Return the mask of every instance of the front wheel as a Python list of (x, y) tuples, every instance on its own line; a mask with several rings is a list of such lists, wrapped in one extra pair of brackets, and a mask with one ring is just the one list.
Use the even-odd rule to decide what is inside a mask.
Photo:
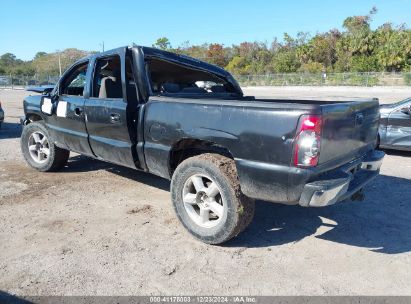
[(69, 151), (57, 147), (51, 140), (48, 131), (42, 122), (33, 122), (23, 127), (21, 138), (21, 147), (22, 153), (27, 163), (32, 167), (39, 171), (57, 171), (66, 165), (69, 157)]
[(177, 168), (173, 175), (171, 186), (172, 201), (176, 213), (179, 219), (186, 229), (196, 238), (206, 243), (213, 244), (221, 244), (236, 236), (248, 226), (252, 219), (254, 214), (254, 201), (244, 195), (241, 191), (234, 161), (232, 159), (216, 154), (202, 154), (202, 155), (190, 158), (182, 162)]

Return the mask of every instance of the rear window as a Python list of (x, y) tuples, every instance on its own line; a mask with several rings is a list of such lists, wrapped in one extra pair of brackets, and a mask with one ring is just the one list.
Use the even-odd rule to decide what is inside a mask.
[(182, 65), (167, 61), (158, 59), (150, 59), (147, 64), (147, 68), (150, 80), (152, 92), (156, 95), (172, 94), (185, 95), (202, 95), (225, 94), (235, 93), (235, 89), (228, 83), (214, 74), (195, 69), (188, 66)]

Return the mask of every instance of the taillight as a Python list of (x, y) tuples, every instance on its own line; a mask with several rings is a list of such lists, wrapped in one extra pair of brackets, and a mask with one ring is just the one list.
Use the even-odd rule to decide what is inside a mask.
[(300, 118), (296, 134), (294, 150), (294, 165), (300, 167), (308, 167), (317, 166), (320, 152), (321, 132), (321, 124), (322, 126), (321, 116), (317, 115), (304, 115)]

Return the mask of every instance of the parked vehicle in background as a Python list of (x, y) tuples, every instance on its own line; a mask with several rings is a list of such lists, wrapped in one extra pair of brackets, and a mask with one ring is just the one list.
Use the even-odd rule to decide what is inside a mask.
[(8, 78), (4, 76), (0, 76), (0, 85), (7, 85), (9, 84), (9, 80)]
[(253, 219), (255, 199), (287, 204), (299, 204), (306, 207), (322, 207), (350, 198), (360, 198), (363, 186), (378, 175), (384, 153), (375, 150), (378, 129), (379, 107), (377, 99), (334, 101), (245, 98), (239, 85), (229, 73), (220, 68), (195, 59), (151, 48), (134, 46), (121, 48), (93, 55), (77, 62), (65, 72), (54, 89), (49, 88), (43, 96), (38, 95), (25, 98), (21, 150), (28, 164), (39, 171), (59, 170), (66, 165), (70, 151), (154, 174), (171, 180), (171, 195), (176, 214), (186, 229), (197, 238), (207, 243), (218, 244), (227, 241), (245, 229)]
[(411, 98), (409, 98), (399, 102), (380, 106), (380, 111), (379, 142), (379, 147), (385, 149), (391, 149), (411, 151)]
[(4, 121), (4, 115), (5, 117), (4, 110), (2, 109), (2, 105), (0, 100), (0, 129), (2, 125), (2, 124)]

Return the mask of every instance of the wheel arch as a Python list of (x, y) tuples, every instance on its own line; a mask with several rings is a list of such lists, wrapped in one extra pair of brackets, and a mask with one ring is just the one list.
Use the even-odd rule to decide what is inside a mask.
[(207, 153), (213, 153), (225, 156), (234, 160), (233, 156), (229, 149), (212, 141), (202, 140), (198, 139), (186, 138), (178, 141), (173, 144), (169, 153), (168, 167), (170, 177), (172, 176), (175, 170), (179, 164), (188, 158), (191, 157)]
[(42, 116), (38, 114), (34, 113), (28, 113), (25, 115), (25, 119), (24, 124), (26, 124), (37, 121), (41, 121), (44, 120)]

